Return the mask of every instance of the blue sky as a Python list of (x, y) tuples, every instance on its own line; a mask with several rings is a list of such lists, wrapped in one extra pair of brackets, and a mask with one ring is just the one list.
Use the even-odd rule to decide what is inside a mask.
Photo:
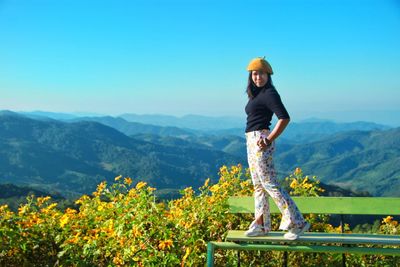
[(180, 0), (84, 1), (70, 0), (26, 1), (0, 0), (0, 108), (21, 111), (41, 110), (59, 112), (89, 112), (114, 115), (125, 113), (152, 114), (157, 113), (173, 115), (197, 114), (213, 116), (244, 116), (244, 107), (247, 100), (244, 93), (247, 77), (246, 67), (251, 58), (265, 55), (274, 69), (273, 81), (292, 117), (296, 120), (314, 117), (342, 120), (367, 120), (400, 125), (400, 24), (400, 2), (395, 0), (299, 1), (274, 0), (254, 1)]

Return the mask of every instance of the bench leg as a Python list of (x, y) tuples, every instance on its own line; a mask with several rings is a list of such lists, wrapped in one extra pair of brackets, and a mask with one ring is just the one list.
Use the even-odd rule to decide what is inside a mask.
[(207, 245), (207, 267), (214, 267), (214, 250), (215, 250), (214, 246), (210, 241)]
[(240, 263), (241, 265), (240, 260), (240, 250), (238, 250), (237, 253), (237, 257), (238, 261), (237, 266), (240, 267)]
[(346, 267), (346, 258), (345, 254), (342, 254), (342, 267)]
[(283, 267), (287, 267), (288, 265), (288, 252), (286, 251), (284, 251), (283, 260)]
[[(342, 213), (340, 216), (340, 222), (341, 232), (343, 235), (344, 231), (344, 227), (345, 225), (344, 220), (344, 216)], [(346, 257), (344, 253), (342, 255), (342, 267), (346, 267)]]

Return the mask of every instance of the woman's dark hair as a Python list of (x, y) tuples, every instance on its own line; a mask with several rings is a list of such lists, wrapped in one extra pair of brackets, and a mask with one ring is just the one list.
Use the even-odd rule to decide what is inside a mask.
[[(258, 89), (259, 89), (254, 83), (252, 79), (252, 73), (251, 71), (249, 72), (248, 83), (246, 92), (247, 94), (249, 99), (255, 98), (254, 97), (253, 92), (254, 92)], [(268, 80), (266, 84), (262, 89), (266, 88), (270, 88), (270, 87), (274, 88), (270, 73), (269, 75), (268, 73)]]

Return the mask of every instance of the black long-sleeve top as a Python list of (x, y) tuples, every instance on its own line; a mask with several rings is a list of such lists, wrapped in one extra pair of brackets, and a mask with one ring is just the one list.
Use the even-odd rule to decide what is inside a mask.
[(249, 99), (245, 109), (247, 116), (246, 132), (256, 131), (257, 130), (268, 129), (271, 124), (271, 120), (274, 113), (280, 119), (289, 119), (290, 117), (287, 111), (282, 102), (279, 94), (274, 87), (270, 87), (266, 88), (256, 88), (252, 93), (254, 97)]

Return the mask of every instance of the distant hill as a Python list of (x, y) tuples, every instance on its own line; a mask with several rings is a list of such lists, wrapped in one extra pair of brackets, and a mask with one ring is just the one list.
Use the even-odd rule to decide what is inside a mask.
[(303, 144), (286, 147), (286, 150), (279, 149), (277, 152), (276, 162), (280, 170), (290, 171), (297, 166), (301, 166), (305, 173), (309, 173), (315, 175), (325, 183), (331, 183), (357, 191), (367, 191), (376, 196), (400, 196), (400, 128), (396, 128), (383, 131), (356, 131), (341, 133), (323, 140), (307, 144)]
[(166, 136), (162, 135), (150, 134), (137, 134), (132, 136), (133, 138), (153, 143), (159, 142), (167, 146), (177, 146), (209, 149), (221, 151), (225, 152), (225, 153), (240, 157), (246, 157), (246, 148), (245, 139), (237, 136), (229, 135), (225, 136), (213, 135), (194, 135), (183, 137)]
[(327, 137), (341, 132), (356, 131), (362, 131), (385, 130), (390, 129), (391, 127), (374, 123), (368, 122), (337, 123), (330, 121), (326, 121), (315, 120), (311, 121), (298, 123), (290, 123), (289, 125), (282, 135), (282, 138), (298, 143), (321, 140)]
[(214, 117), (195, 115), (186, 115), (182, 117), (169, 116), (165, 115), (149, 115), (127, 114), (123, 114), (118, 116), (130, 122), (137, 122), (147, 124), (157, 125), (162, 126), (173, 126), (181, 128), (187, 128), (197, 130), (210, 130), (231, 128), (242, 127), (244, 119), (237, 117), (231, 117), (227, 116), (221, 117)]
[[(181, 145), (188, 144), (196, 146), (202, 144), (210, 148), (221, 150), (227, 153), (240, 156), (246, 153), (245, 146), (245, 138), (244, 129), (240, 128), (218, 130), (218, 129), (205, 131), (201, 130), (183, 129), (177, 127), (161, 126), (131, 122), (129, 122), (119, 117), (109, 117), (87, 117), (75, 118), (74, 121), (95, 121), (114, 128), (128, 135), (135, 135), (137, 138), (146, 136), (147, 141), (153, 142), (156, 139), (163, 139), (163, 143), (171, 145), (173, 143)], [(278, 143), (286, 149), (286, 144), (292, 144), (311, 143), (316, 141), (325, 139), (338, 133), (358, 130), (361, 131), (386, 130), (391, 128), (389, 126), (381, 125), (374, 123), (367, 122), (337, 123), (325, 120), (314, 119), (299, 123), (290, 123), (286, 130), (278, 140)], [(158, 117), (153, 115), (160, 120), (163, 116)]]
[(95, 121), (114, 128), (127, 135), (143, 141), (154, 143), (158, 142), (168, 146), (183, 146), (187, 147), (219, 150), (229, 154), (241, 157), (246, 154), (245, 141), (244, 136), (240, 137), (233, 135), (226, 134), (223, 135), (211, 134), (206, 131), (195, 130), (191, 129), (182, 129), (177, 127), (163, 126), (159, 126), (126, 121), (120, 117), (114, 117), (108, 116), (106, 117), (81, 117), (70, 120), (74, 122), (83, 121)]
[(78, 117), (74, 115), (69, 113), (59, 113), (53, 112), (37, 111), (33, 111), (31, 112), (18, 112), (18, 113), (30, 118), (37, 119), (41, 120), (42, 119), (48, 118), (58, 120), (67, 120), (72, 119)]
[[(117, 117), (93, 115), (89, 117), (74, 113), (58, 113), (39, 111), (21, 112), (21, 114), (36, 119), (40, 119), (49, 118), (58, 120), (81, 121), (96, 121), (119, 130), (127, 135), (144, 134), (166, 135), (178, 137), (190, 135), (211, 135), (220, 136), (235, 135), (243, 138), (246, 120), (244, 117), (231, 117), (227, 116), (221, 117), (215, 117), (195, 115), (188, 115), (180, 117), (166, 115), (152, 114), (153, 115), (123, 114)], [(368, 122), (360, 121), (356, 122), (342, 123), (315, 118), (311, 118), (300, 122), (291, 122), (283, 134), (280, 138), (281, 142), (288, 143), (311, 142), (323, 139), (335, 133), (357, 130), (365, 131), (378, 130), (383, 130), (391, 128), (390, 126)], [(275, 116), (272, 124), (276, 123)]]
[[(197, 187), (208, 177), (215, 179), (220, 165), (241, 163), (247, 166), (244, 130), (236, 128), (238, 135), (234, 135), (234, 129), (201, 131), (129, 122), (121, 118), (111, 117), (100, 117), (78, 118), (78, 122), (63, 122), (47, 118), (33, 119), (8, 111), (0, 111), (0, 182), (10, 182), (28, 185), (48, 191), (59, 191), (65, 194), (76, 194), (91, 192), (100, 181), (106, 179), (111, 182), (119, 174), (132, 176), (134, 181), (145, 180), (169, 195), (174, 195), (177, 189), (189, 186)], [(300, 167), (308, 174), (315, 175), (329, 186), (336, 185), (361, 192), (368, 192), (377, 196), (400, 196), (400, 173), (399, 128), (389, 129), (386, 126), (362, 122), (339, 124), (327, 121), (312, 120), (303, 124), (290, 123), (283, 136), (278, 139), (277, 150), (275, 160), (279, 176), (282, 178), (292, 172), (295, 167)]]
[(39, 111), (26, 111), (16, 112), (30, 118), (38, 119), (40, 120), (41, 119), (48, 118), (56, 120), (70, 120), (75, 118), (84, 117), (88, 117), (88, 116), (92, 117), (96, 117), (105, 116), (100, 114), (95, 113), (83, 112), (64, 113), (58, 112), (54, 112), (42, 111), (38, 110)]
[(83, 117), (75, 118), (69, 121), (75, 122), (82, 121), (94, 121), (108, 126), (114, 128), (123, 133), (127, 135), (146, 134), (153, 134), (163, 136), (186, 137), (194, 134), (194, 130), (185, 130), (177, 127), (165, 126), (159, 126), (150, 124), (146, 124), (134, 122), (130, 122), (120, 117), (115, 117), (107, 116), (105, 117)]
[(51, 196), (55, 199), (65, 199), (58, 193), (51, 193), (40, 190), (35, 189), (27, 186), (19, 186), (9, 183), (5, 183), (7, 184), (0, 184), (0, 198), (3, 199), (22, 196), (35, 195), (36, 197), (45, 196)]
[[(397, 191), (387, 184), (388, 181), (380, 181), (378, 187), (374, 188), (370, 188), (371, 184), (367, 181), (360, 180), (359, 176), (368, 177), (374, 176), (374, 183), (378, 182), (379, 178), (394, 179), (395, 183), (399, 181), (399, 177), (395, 167), (393, 168), (394, 175), (386, 174), (383, 169), (379, 169), (377, 162), (382, 159), (378, 158), (374, 161), (367, 163), (351, 153), (346, 156), (346, 161), (340, 160), (343, 156), (338, 149), (347, 148), (351, 150), (352, 139), (354, 134), (354, 128), (361, 133), (372, 132), (382, 133), (391, 128), (386, 126), (373, 123), (364, 122), (344, 123), (336, 123), (329, 121), (313, 120), (302, 123), (291, 123), (283, 135), (278, 141), (278, 145), (276, 161), (281, 178), (288, 174), (297, 166), (305, 167), (308, 173), (313, 173), (328, 183), (335, 183), (341, 186), (363, 192), (367, 191), (375, 195), (391, 195), (398, 194)], [(189, 134), (183, 138), (179, 137), (158, 135), (156, 134), (138, 134), (132, 137), (140, 140), (144, 140), (153, 143), (159, 141), (168, 146), (200, 147), (213, 149), (222, 151), (235, 156), (242, 157), (246, 155), (246, 150), (243, 129), (237, 129), (242, 137), (231, 135), (233, 131), (227, 130), (222, 130), (208, 131), (202, 135), (198, 133), (191, 135)], [(334, 151), (338, 153), (333, 159), (331, 154), (325, 155), (326, 159), (340, 161), (331, 165), (326, 164), (318, 165), (322, 163), (319, 159), (315, 159), (316, 155), (325, 153), (325, 147), (336, 140), (340, 135), (344, 140), (342, 146), (333, 145), (329, 151)], [(392, 164), (400, 154), (399, 152), (390, 153), (388, 157), (384, 152), (383, 146), (378, 154), (389, 159), (386, 164)], [(312, 158), (303, 157), (304, 151), (313, 150)], [(366, 146), (360, 146), (360, 150), (369, 150), (369, 145), (374, 140), (366, 141)], [(353, 170), (352, 166), (359, 168), (359, 166), (365, 166), (362, 170)], [(347, 157), (356, 162), (355, 164), (346, 166), (350, 161)], [(280, 154), (284, 154), (284, 159), (280, 159)], [(353, 177), (353, 173), (357, 173), (357, 177)], [(341, 179), (347, 181), (344, 184)], [(366, 163), (369, 167), (365, 167)]]
[(244, 161), (244, 158), (239, 158), (217, 150), (194, 147), (168, 146), (161, 143), (151, 143), (131, 138), (112, 128), (96, 122), (87, 122), (67, 123), (56, 121), (42, 121), (30, 119), (17, 114), (2, 114), (0, 118), (0, 182), (10, 182), (34, 186), (36, 188), (43, 188), (47, 191), (56, 190), (66, 194), (79, 194), (92, 192), (100, 181), (105, 180), (112, 182), (114, 177), (118, 175), (129, 176), (135, 181), (143, 180), (158, 188), (183, 188), (189, 186), (199, 187), (207, 177), (216, 179), (219, 167), (225, 164), (236, 164)]
[[(286, 129), (278, 139), (280, 143), (290, 144), (309, 143), (324, 139), (330, 136), (338, 133), (358, 130), (362, 131), (385, 130), (390, 129), (391, 127), (374, 123), (368, 122), (337, 123), (335, 122), (323, 120), (311, 120), (313, 121), (301, 122), (290, 122)], [(208, 131), (209, 134), (218, 135), (235, 135), (240, 137), (244, 137), (244, 126), (240, 128), (220, 129), (212, 130)]]
[(19, 205), (26, 202), (26, 197), (33, 195), (37, 197), (51, 196), (52, 200), (59, 202), (64, 202), (65, 198), (58, 193), (52, 193), (46, 192), (39, 190), (26, 186), (17, 186), (13, 184), (0, 184), (0, 205), (7, 204), (13, 211), (17, 211)]

